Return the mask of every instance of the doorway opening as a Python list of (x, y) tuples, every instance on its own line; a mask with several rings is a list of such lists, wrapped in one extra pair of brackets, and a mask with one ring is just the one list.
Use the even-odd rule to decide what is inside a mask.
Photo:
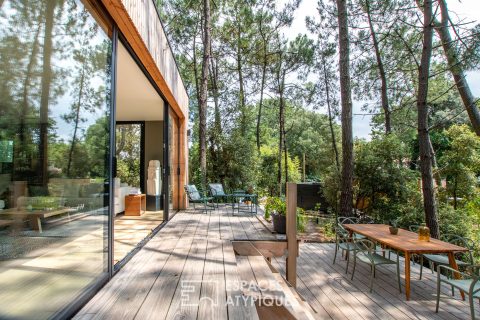
[(114, 230), (113, 259), (116, 267), (122, 265), (132, 254), (138, 248), (155, 232), (164, 219), (164, 207), (163, 200), (165, 196), (162, 184), (165, 179), (162, 174), (164, 165), (164, 117), (165, 105), (163, 100), (125, 45), (119, 42), (118, 50), (116, 106), (115, 118), (116, 122), (116, 145), (114, 167)]

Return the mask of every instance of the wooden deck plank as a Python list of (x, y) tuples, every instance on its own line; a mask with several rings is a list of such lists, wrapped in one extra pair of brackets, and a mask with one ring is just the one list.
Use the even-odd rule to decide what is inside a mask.
[(240, 273), (238, 268), (231, 241), (227, 240), (222, 242), (223, 246), (225, 269), (225, 278), (227, 302), (228, 320), (241, 320), (248, 319), (257, 320), (258, 316), (252, 301), (243, 295), (241, 279), (239, 275)]
[[(198, 311), (198, 307), (200, 296), (207, 246), (206, 234), (208, 229), (208, 224), (210, 216), (206, 215), (200, 217), (194, 237), (192, 248), (189, 252), (185, 266), (180, 278), (180, 282), (175, 292), (166, 318), (169, 319), (191, 319), (193, 320), (197, 318)], [(181, 296), (187, 294), (187, 297)]]
[(164, 319), (166, 316), (168, 311), (186, 262), (186, 260), (191, 249), (194, 238), (195, 231), (199, 220), (197, 218), (196, 222), (187, 224), (184, 232), (184, 236), (181, 237), (176, 246), (169, 256), (163, 268), (156, 278), (151, 288), (134, 318), (143, 319)]
[(208, 241), (205, 262), (198, 315), (198, 319), (225, 319), (228, 317), (225, 292), (225, 271), (223, 257), (223, 248), (222, 241), (220, 238), (220, 224), (219, 215), (213, 215), (210, 220)]
[[(325, 306), (328, 306), (327, 311), (332, 312), (331, 314), (335, 319), (338, 317), (348, 319), (365, 319), (356, 307), (364, 307), (359, 305), (350, 305), (351, 301), (345, 299), (344, 295), (338, 294), (333, 288), (330, 282), (326, 281), (324, 273), (316, 272), (316, 269), (311, 266), (307, 265), (306, 266), (299, 264), (297, 271), (301, 269), (302, 275), (307, 277), (305, 280), (315, 295), (320, 297), (320, 303)], [(283, 260), (281, 265), (284, 265)], [(341, 316), (339, 313), (340, 310)]]
[(235, 240), (248, 240), (248, 238), (247, 234), (244, 229), (238, 216), (235, 216), (229, 215), (230, 224), (232, 229), (233, 235)]

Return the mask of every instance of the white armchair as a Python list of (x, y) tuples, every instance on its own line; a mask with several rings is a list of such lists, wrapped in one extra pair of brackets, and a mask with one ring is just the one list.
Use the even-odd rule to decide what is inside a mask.
[(115, 215), (117, 215), (120, 213), (125, 211), (125, 196), (129, 194), (134, 192), (130, 186), (121, 183), (120, 178), (115, 178), (114, 183), (114, 193)]

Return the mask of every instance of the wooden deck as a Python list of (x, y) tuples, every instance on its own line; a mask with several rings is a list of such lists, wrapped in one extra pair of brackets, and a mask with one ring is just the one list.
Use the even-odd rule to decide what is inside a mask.
[[(411, 301), (406, 301), (404, 291), (404, 259), (400, 258), (401, 264), (402, 294), (399, 293), (396, 278), (395, 265), (378, 267), (372, 293), (369, 293), (368, 283), (370, 278), (370, 270), (368, 266), (361, 263), (357, 264), (354, 280), (350, 280), (352, 267), (350, 263), (348, 277), (345, 273), (346, 261), (342, 258), (338, 259), (333, 265), (334, 245), (321, 243), (305, 243), (300, 246), (300, 254), (297, 267), (297, 289), (316, 311), (319, 319), (470, 319), (468, 302), (461, 300), (459, 292), (455, 291), (455, 296), (451, 297), (451, 290), (448, 286), (442, 288), (439, 313), (435, 314), (436, 284), (436, 273), (432, 274), (429, 268), (424, 268), (422, 280), (419, 280), (419, 264), (412, 265), (411, 272)], [(282, 259), (278, 259), (272, 264), (284, 273), (284, 263)], [(478, 301), (475, 301), (477, 312), (480, 312)], [(397, 259), (393, 254), (391, 259)]]
[[(237, 281), (240, 275), (240, 263), (246, 262), (234, 255), (231, 240), (272, 240), (276, 239), (255, 217), (233, 216), (227, 211), (219, 210), (208, 215), (189, 211), (179, 213), (148, 243), (132, 259), (75, 317), (79, 319), (258, 319), (254, 308), (239, 307), (228, 303), (228, 297), (232, 295), (232, 288), (228, 285), (233, 279)], [(410, 302), (398, 290), (393, 267), (378, 268), (373, 294), (368, 292), (369, 269), (360, 262), (353, 280), (345, 275), (345, 261), (341, 258), (332, 264), (334, 244), (307, 243), (301, 244), (297, 270), (298, 274), (297, 286), (300, 293), (317, 313), (313, 316), (318, 319), (469, 319), (468, 302), (460, 301), (458, 291), (452, 299), (449, 287), (444, 287), (439, 314), (435, 314), (435, 279), (428, 269), (424, 270), (425, 279), (418, 281), (418, 264), (412, 267), (412, 294)], [(284, 274), (286, 262), (282, 259), (273, 259), (272, 264)]]

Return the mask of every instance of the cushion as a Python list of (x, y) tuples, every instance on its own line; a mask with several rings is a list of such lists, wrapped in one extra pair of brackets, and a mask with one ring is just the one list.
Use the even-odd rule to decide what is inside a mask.
[(217, 196), (224, 196), (225, 194), (222, 184), (209, 184), (209, 185), (212, 195)]
[(65, 199), (60, 197), (48, 197), (42, 196), (40, 197), (19, 197), (17, 200), (17, 206), (21, 208), (26, 208), (30, 206), (34, 210), (56, 209), (65, 205)]
[(67, 198), (76, 198), (80, 197), (80, 189), (81, 185), (79, 184), (66, 184), (63, 186), (64, 188), (63, 196)]
[(186, 189), (189, 199), (189, 200), (193, 201), (197, 201), (202, 199), (202, 198), (195, 185), (187, 185), (186, 187), (187, 191)]
[(91, 197), (91, 196), (96, 194), (103, 193), (104, 191), (104, 185), (101, 183), (92, 183), (90, 184), (82, 185), (80, 189), (80, 196), (83, 197)]
[(49, 193), (50, 196), (59, 197), (63, 196), (64, 184), (58, 183), (54, 183), (50, 182), (48, 185), (48, 189)]

